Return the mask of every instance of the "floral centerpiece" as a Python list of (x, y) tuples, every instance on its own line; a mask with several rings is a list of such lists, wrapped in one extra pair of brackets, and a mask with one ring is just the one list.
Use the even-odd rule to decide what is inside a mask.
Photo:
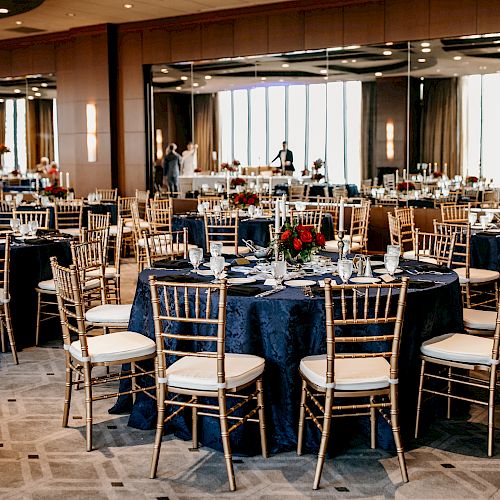
[(0, 155), (11, 152), (9, 148), (4, 144), (0, 143)]
[(68, 189), (64, 187), (54, 185), (52, 186), (48, 186), (43, 189), (40, 193), (41, 196), (45, 196), (52, 200), (55, 199), (64, 199), (66, 198), (68, 193)]
[(474, 184), (478, 182), (478, 177), (474, 176), (469, 176), (465, 178), (465, 183), (467, 186), (471, 186)]
[(397, 190), (401, 192), (413, 191), (415, 190), (415, 186), (412, 182), (406, 181), (404, 182), (402, 182), (397, 185)]
[(221, 163), (220, 167), (221, 171), (230, 172), (236, 172), (240, 166), (241, 164), (238, 160), (234, 159), (233, 159), (232, 163), (228, 163), (228, 162)]
[(231, 188), (234, 189), (239, 186), (245, 186), (247, 182), (246, 181), (246, 180), (240, 177), (235, 177), (237, 178), (233, 178), (230, 183)]
[(317, 253), (322, 248), (324, 248), (326, 242), (325, 237), (321, 232), (317, 232), (313, 226), (295, 225), (288, 222), (282, 227), (282, 232), (278, 242), (278, 251), (283, 252), (286, 260), (293, 262), (300, 261), (305, 262), (309, 262), (313, 254)]
[(324, 162), (322, 159), (318, 159), (316, 160), (315, 160), (312, 167), (313, 171), (312, 176), (312, 180), (318, 182), (322, 180), (325, 176), (319, 171), (324, 167)]
[(230, 204), (235, 208), (244, 209), (251, 205), (256, 206), (259, 204), (259, 194), (249, 191), (245, 191), (240, 193), (232, 193), (230, 196)]
[(439, 171), (434, 171), (432, 174), (432, 175), (434, 178), (438, 178), (438, 179), (443, 177), (443, 172)]

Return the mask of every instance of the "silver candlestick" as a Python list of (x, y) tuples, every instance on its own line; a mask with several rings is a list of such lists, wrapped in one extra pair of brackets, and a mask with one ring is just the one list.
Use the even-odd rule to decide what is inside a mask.
[(339, 260), (344, 258), (344, 242), (343, 237), (344, 239), (345, 231), (343, 230), (339, 230), (337, 234), (339, 239), (338, 246)]

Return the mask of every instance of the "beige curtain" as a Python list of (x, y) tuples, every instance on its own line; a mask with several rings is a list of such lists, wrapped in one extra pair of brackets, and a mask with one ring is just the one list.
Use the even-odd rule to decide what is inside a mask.
[(376, 123), (376, 111), (377, 107), (376, 96), (376, 86), (375, 82), (363, 82), (362, 85), (362, 179), (366, 179), (373, 178), (377, 176), (375, 165)]
[(194, 142), (198, 144), (198, 167), (202, 170), (212, 170), (214, 163), (212, 159), (212, 152), (217, 150), (218, 146), (217, 105), (217, 94), (203, 94), (195, 96), (194, 103), (194, 112), (195, 110), (194, 127), (195, 133)]
[(27, 130), (28, 154), (28, 166), (29, 170), (34, 170), (41, 157), (47, 157), (52, 161), (54, 158), (54, 139), (53, 116), (53, 101), (46, 99), (37, 99), (39, 100), (28, 101), (26, 126)]
[(425, 85), (423, 115), (423, 140), (421, 157), (423, 162), (430, 163), (438, 163), (440, 169), (444, 170), (444, 163), (448, 164), (448, 176), (452, 177), (459, 173), (460, 165), (460, 138), (458, 94), (458, 78), (449, 78), (447, 79), (425, 79)]

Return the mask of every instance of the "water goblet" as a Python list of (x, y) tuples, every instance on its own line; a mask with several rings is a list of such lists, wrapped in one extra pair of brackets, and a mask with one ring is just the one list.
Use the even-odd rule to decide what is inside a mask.
[(223, 245), (221, 242), (211, 242), (210, 245), (210, 253), (212, 257), (219, 257), (222, 255), (222, 251)]
[(494, 218), (494, 213), (489, 211), (485, 213), (485, 215), (487, 218), (489, 224), (491, 224), (493, 222)]
[(384, 257), (384, 262), (385, 268), (391, 277), (394, 277), (395, 271), (397, 270), (399, 263), (399, 255), (385, 254)]
[(271, 274), (275, 280), (275, 284), (274, 288), (277, 288), (281, 286), (287, 270), (286, 261), (282, 260), (278, 260), (271, 263)]
[(387, 245), (387, 254), (390, 255), (397, 255), (399, 258), (401, 251), (401, 247), (398, 245)]
[(20, 220), (18, 219), (11, 219), (10, 221), (10, 225), (12, 230), (14, 233), (18, 233), (19, 232), (20, 224)]
[(192, 266), (193, 264), (193, 272), (197, 273), (200, 265), (203, 261), (203, 250), (200, 248), (191, 248), (193, 249), (189, 249), (189, 259)]
[(211, 282), (213, 283), (220, 283), (221, 278), (224, 271), (225, 261), (224, 257), (220, 256), (216, 256), (215, 258), (214, 256), (210, 258), (210, 268), (213, 273), (216, 279)]
[(477, 213), (473, 212), (469, 212), (468, 215), (468, 220), (469, 224), (473, 225), (476, 224), (477, 220)]
[(256, 207), (253, 205), (249, 205), (248, 208), (248, 214), (250, 218), (254, 218), (256, 211)]
[(19, 229), (20, 231), (21, 237), (24, 238), (28, 235), (30, 231), (30, 227), (29, 224), (21, 224)]
[(479, 219), (481, 226), (482, 230), (485, 230), (487, 227), (489, 222), (488, 221), (488, 217), (484, 215), (482, 216), (480, 216)]
[(352, 275), (353, 269), (353, 261), (346, 259), (342, 259), (338, 261), (338, 273), (343, 283), (343, 284), (347, 284), (349, 280)]

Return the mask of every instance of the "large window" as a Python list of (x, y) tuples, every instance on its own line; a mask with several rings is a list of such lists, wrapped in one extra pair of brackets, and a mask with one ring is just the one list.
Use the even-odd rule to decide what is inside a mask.
[(27, 155), (26, 132), (26, 101), (23, 99), (6, 99), (5, 104), (5, 143), (12, 152), (4, 154), (3, 162), (5, 174), (17, 169), (24, 173), (27, 168)]
[(335, 183), (360, 183), (361, 174), (361, 81), (303, 85), (277, 85), (247, 89), (219, 92), (220, 162), (238, 159), (244, 165), (249, 164), (254, 166), (268, 164), (280, 150), (283, 140), (287, 140), (289, 148), (293, 152), (296, 175), (306, 168), (310, 168), (315, 159), (321, 158), (326, 162), (328, 180)]

